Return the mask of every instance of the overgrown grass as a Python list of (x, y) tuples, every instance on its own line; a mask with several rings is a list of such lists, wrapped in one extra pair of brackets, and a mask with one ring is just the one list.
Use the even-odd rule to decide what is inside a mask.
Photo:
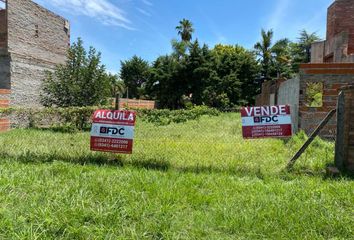
[(271, 139), (246, 141), (242, 139), (239, 114), (230, 113), (212, 117), (205, 116), (198, 120), (164, 126), (138, 121), (133, 155), (119, 155), (89, 152), (89, 133), (63, 133), (46, 130), (16, 130), (0, 135), (0, 239), (7, 239), (154, 239), (352, 239), (354, 235), (354, 184), (352, 179), (343, 177), (338, 179), (325, 178), (324, 168), (333, 162), (333, 143), (317, 139), (298, 162), (291, 173), (284, 171), (287, 161), (306, 139), (302, 133), (288, 141)]

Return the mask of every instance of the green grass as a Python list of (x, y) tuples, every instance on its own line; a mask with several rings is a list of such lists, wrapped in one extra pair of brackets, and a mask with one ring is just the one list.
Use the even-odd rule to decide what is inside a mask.
[(240, 118), (238, 114), (223, 114), (218, 117), (203, 117), (198, 121), (160, 126), (138, 121), (136, 129), (136, 138), (133, 155), (119, 155), (89, 152), (89, 133), (64, 133), (40, 130), (15, 130), (0, 135), (0, 239), (230, 239), (354, 239), (354, 183), (352, 179), (344, 177), (336, 179), (326, 178), (324, 168), (333, 162), (333, 143), (317, 139), (300, 159), (291, 173), (284, 171), (287, 161), (306, 139), (302, 133), (288, 141), (272, 139), (244, 141), (241, 136)]

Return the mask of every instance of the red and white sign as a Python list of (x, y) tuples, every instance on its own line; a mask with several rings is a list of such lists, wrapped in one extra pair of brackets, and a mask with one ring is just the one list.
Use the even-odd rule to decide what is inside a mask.
[(91, 151), (98, 151), (131, 154), (133, 147), (134, 129), (136, 117), (136, 113), (132, 111), (104, 110), (97, 110), (93, 116), (93, 122), (91, 132)]
[(290, 106), (286, 105), (282, 105), (278, 106), (273, 106), (251, 107), (241, 108), (242, 126), (243, 137), (247, 139), (258, 138), (283, 137), (288, 137), (292, 136), (292, 124), (290, 110)]

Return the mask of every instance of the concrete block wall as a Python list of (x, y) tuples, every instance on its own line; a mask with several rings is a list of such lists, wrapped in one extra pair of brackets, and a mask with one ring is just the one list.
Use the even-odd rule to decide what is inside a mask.
[(325, 57), (325, 53), (324, 49), (326, 49), (326, 41), (320, 41), (322, 42), (317, 42), (313, 44), (312, 43), (311, 50), (311, 62), (314, 63), (323, 63), (324, 57)]
[[(300, 67), (300, 85), (299, 108), (299, 127), (308, 134), (312, 133), (315, 129), (325, 117), (329, 111), (336, 108), (338, 96), (340, 89), (345, 86), (354, 84), (354, 63), (340, 63), (336, 64), (302, 64)], [(307, 83), (316, 83), (319, 82), (323, 83), (323, 107), (310, 107), (306, 106), (306, 95)], [(334, 138), (336, 130), (336, 119), (334, 116), (330, 121), (320, 135), (321, 137), (328, 138)]]
[(292, 121), (292, 127), (293, 133), (294, 133), (298, 132), (299, 112), (299, 99), (300, 83), (300, 79), (298, 78), (293, 78), (295, 79), (290, 79), (282, 83), (279, 87), (278, 94), (278, 98), (277, 100), (279, 105), (288, 105), (290, 106)]

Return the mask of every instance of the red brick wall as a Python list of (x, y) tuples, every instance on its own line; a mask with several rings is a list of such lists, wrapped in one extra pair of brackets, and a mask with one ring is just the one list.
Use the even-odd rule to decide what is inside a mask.
[(354, 54), (354, 0), (337, 0), (328, 8), (327, 25), (327, 40), (330, 41), (338, 34), (344, 31), (349, 32), (348, 54)]
[[(0, 89), (0, 108), (8, 108), (9, 106), (10, 99), (10, 95), (11, 91), (6, 89)], [(6, 118), (0, 118), (0, 132), (2, 132), (6, 131), (10, 129), (10, 120)]]
[[(300, 67), (300, 90), (299, 113), (299, 128), (303, 130), (308, 134), (312, 133), (328, 113), (332, 109), (336, 108), (338, 96), (341, 87), (354, 84), (354, 63), (338, 63), (334, 64), (302, 64)], [(313, 83), (316, 82), (323, 82), (323, 107), (306, 107), (306, 93), (307, 83)], [(336, 118), (334, 117), (328, 124), (325, 129), (321, 132), (320, 136), (326, 138), (332, 138), (335, 136), (336, 128)]]
[(119, 108), (122, 109), (132, 108), (133, 109), (153, 109), (157, 106), (155, 106), (155, 101), (143, 100), (136, 99), (132, 99), (120, 98), (119, 103)]

